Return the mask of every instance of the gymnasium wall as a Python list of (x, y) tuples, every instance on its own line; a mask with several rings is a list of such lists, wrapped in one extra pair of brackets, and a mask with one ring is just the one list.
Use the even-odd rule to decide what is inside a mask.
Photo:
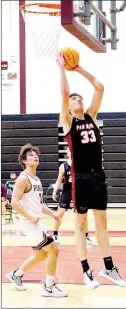
[[(82, 66), (93, 74), (103, 82), (105, 87), (105, 91), (100, 112), (125, 112), (126, 110), (125, 104), (126, 100), (125, 83), (125, 79), (122, 75), (122, 69), (125, 63), (125, 49), (126, 41), (125, 30), (126, 26), (125, 11), (118, 15), (118, 36), (120, 40), (118, 43), (118, 51), (111, 51), (108, 45), (108, 53), (104, 55), (94, 53), (75, 38), (64, 30), (62, 28), (59, 44), (59, 49), (64, 46), (67, 45), (77, 48), (80, 54), (80, 62)], [(28, 29), (26, 29), (26, 91), (27, 113), (57, 113), (60, 111), (61, 99), (59, 83), (59, 72), (56, 64), (51, 62), (46, 63), (41, 60), (36, 58), (34, 52), (34, 47), (29, 35)], [(20, 110), (19, 81), (19, 13), (19, 1), (2, 1), (2, 61), (8, 61), (9, 66), (7, 71), (2, 71), (3, 84), (2, 95), (2, 114), (18, 114)], [(87, 108), (87, 104), (91, 101), (93, 90), (87, 81), (75, 73), (68, 72), (67, 74), (70, 85), (71, 92), (75, 91), (79, 92), (84, 96), (85, 108)], [(8, 80), (7, 75), (9, 73), (13, 73), (17, 72), (17, 78), (12, 80)], [(15, 58), (15, 62), (11, 61)], [(118, 4), (121, 1), (117, 1)]]
[[(2, 16), (1, 25), (1, 37), (2, 41), (1, 48), (1, 57), (3, 62), (7, 62), (8, 68), (7, 70), (2, 70), (1, 74), (2, 86), (2, 114), (9, 114), (13, 113), (16, 114), (20, 113), (20, 91), (19, 70), (20, 72), (19, 63), (19, 15), (18, 13), (19, 1), (2, 1), (1, 4), (1, 18)], [(15, 74), (15, 78), (11, 78), (9, 74)]]

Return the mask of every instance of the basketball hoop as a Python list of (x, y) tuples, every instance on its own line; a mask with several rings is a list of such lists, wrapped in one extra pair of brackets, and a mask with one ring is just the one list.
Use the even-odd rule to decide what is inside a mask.
[(30, 3), (22, 5), (21, 4), (20, 8), (22, 15), (26, 24), (29, 28), (33, 39), (34, 41), (35, 50), (37, 57), (42, 57), (48, 59), (52, 59), (56, 57), (58, 50), (58, 41), (60, 33), (60, 4), (52, 3)]

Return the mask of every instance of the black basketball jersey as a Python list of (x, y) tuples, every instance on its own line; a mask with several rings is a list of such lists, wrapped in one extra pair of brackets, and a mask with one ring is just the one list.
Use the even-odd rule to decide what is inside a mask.
[(84, 120), (80, 120), (76, 118), (73, 118), (71, 128), (69, 132), (66, 136), (66, 139), (68, 143), (71, 152), (72, 160), (72, 170), (76, 173), (82, 173), (86, 171), (93, 170), (98, 171), (102, 170), (102, 157), (101, 140), (100, 131), (99, 129), (94, 122), (91, 116), (87, 114), (84, 114), (85, 119)]
[(64, 171), (63, 186), (63, 192), (71, 191), (71, 185), (72, 181), (71, 174), (71, 167), (66, 160), (64, 163)]

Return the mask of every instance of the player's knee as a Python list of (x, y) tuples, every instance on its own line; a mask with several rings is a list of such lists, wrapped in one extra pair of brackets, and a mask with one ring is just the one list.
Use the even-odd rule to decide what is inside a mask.
[(34, 256), (37, 261), (41, 261), (46, 259), (48, 255), (47, 254), (47, 253), (42, 250), (37, 250), (34, 254)]
[(102, 227), (106, 229), (107, 227), (107, 218), (105, 213), (103, 216), (102, 214), (100, 218)]
[(56, 244), (54, 243), (51, 251), (50, 254), (55, 255), (57, 258), (59, 254), (59, 250)]
[(76, 223), (76, 231), (83, 232), (87, 232), (87, 216), (84, 216), (82, 221), (82, 218), (81, 220), (77, 220)]
[(86, 230), (85, 228), (84, 225), (80, 224), (76, 224), (76, 232), (80, 232), (83, 233), (84, 232), (85, 234)]
[(104, 228), (108, 227), (107, 226), (107, 220), (106, 211), (99, 211), (101, 210), (97, 211), (96, 215), (95, 213), (96, 219), (96, 221), (99, 222), (100, 226)]
[(57, 246), (55, 246), (54, 253), (58, 258), (59, 252), (59, 250)]
[(64, 215), (66, 210), (64, 209), (62, 209), (59, 213), (60, 218), (62, 219)]
[(99, 211), (99, 219), (104, 222), (104, 220), (105, 222), (107, 218), (106, 215), (106, 211)]

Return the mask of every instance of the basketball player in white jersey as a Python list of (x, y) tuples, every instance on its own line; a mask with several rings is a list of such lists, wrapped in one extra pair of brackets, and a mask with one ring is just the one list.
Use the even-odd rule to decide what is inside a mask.
[(50, 236), (45, 227), (40, 223), (40, 219), (43, 213), (53, 217), (56, 221), (60, 221), (60, 217), (51, 210), (42, 202), (43, 198), (43, 191), (41, 183), (39, 179), (36, 175), (36, 170), (39, 164), (39, 152), (38, 148), (34, 147), (29, 143), (21, 148), (19, 156), (19, 163), (22, 165), (23, 169), (16, 181), (13, 192), (12, 197), (12, 207), (20, 214), (22, 218), (21, 223), (21, 230), (26, 236), (32, 247), (32, 255), (16, 270), (10, 272), (6, 274), (6, 278), (14, 284), (15, 288), (22, 291), (26, 289), (22, 282), (22, 277), (25, 273), (33, 268), (46, 259), (47, 259), (46, 270), (46, 278), (45, 282), (44, 287), (41, 293), (42, 296), (63, 297), (67, 296), (67, 293), (62, 291), (58, 289), (55, 283), (55, 279), (56, 269), (58, 254), (58, 249), (51, 235)]

